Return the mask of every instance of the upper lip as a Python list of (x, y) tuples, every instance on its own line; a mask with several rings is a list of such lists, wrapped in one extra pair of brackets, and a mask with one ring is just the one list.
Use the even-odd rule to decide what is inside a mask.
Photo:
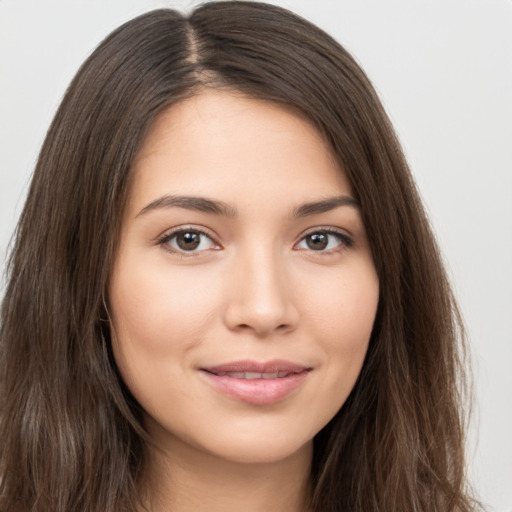
[(203, 367), (201, 369), (208, 372), (216, 374), (230, 372), (273, 373), (282, 372), (293, 373), (299, 373), (305, 371), (311, 370), (311, 367), (283, 360), (273, 360), (265, 362), (260, 362), (249, 360), (240, 360), (213, 366)]

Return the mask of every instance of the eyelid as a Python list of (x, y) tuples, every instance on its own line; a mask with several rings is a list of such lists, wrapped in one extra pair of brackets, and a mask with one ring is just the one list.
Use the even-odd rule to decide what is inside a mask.
[[(166, 231), (156, 239), (155, 244), (161, 246), (166, 251), (179, 256), (188, 257), (198, 256), (209, 250), (217, 250), (222, 248), (215, 235), (208, 229), (201, 226), (187, 224), (174, 227)], [(351, 247), (354, 245), (353, 238), (343, 229), (331, 226), (316, 226), (306, 230), (299, 236), (298, 240), (294, 245), (294, 250), (308, 250), (308, 249), (296, 247), (308, 236), (317, 233), (323, 233), (336, 236), (340, 241), (340, 246), (333, 249), (315, 251), (309, 248), (310, 252), (317, 252), (320, 254), (332, 254)], [(199, 233), (209, 238), (216, 247), (209, 249), (205, 249), (198, 251), (186, 251), (173, 248), (167, 243), (178, 234), (187, 231)]]
[(168, 243), (170, 240), (180, 233), (185, 232), (196, 232), (209, 238), (216, 247), (212, 250), (217, 250), (221, 248), (221, 244), (217, 241), (217, 237), (208, 230), (206, 228), (195, 225), (180, 225), (166, 231), (156, 239), (155, 244), (161, 247), (169, 253), (184, 257), (191, 257), (198, 256), (210, 249), (206, 249), (198, 251), (192, 251), (178, 250), (171, 247)]
[[(294, 246), (294, 248), (304, 240), (308, 236), (317, 233), (325, 233), (325, 234), (337, 236), (340, 240), (341, 247), (335, 249), (319, 251), (315, 251), (310, 249), (311, 252), (317, 252), (320, 254), (331, 254), (339, 251), (345, 249), (350, 248), (354, 245), (354, 241), (351, 235), (348, 234), (345, 230), (331, 226), (314, 226), (316, 227), (310, 228), (301, 234), (298, 240)], [(296, 249), (299, 250), (309, 250), (307, 249)]]

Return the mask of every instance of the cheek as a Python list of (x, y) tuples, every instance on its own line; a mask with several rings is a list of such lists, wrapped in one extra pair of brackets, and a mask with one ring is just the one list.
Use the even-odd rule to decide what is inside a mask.
[(314, 294), (310, 294), (310, 299), (303, 307), (310, 311), (308, 329), (321, 348), (327, 369), (324, 399), (329, 402), (333, 414), (339, 409), (350, 393), (360, 373), (366, 354), (376, 314), (379, 297), (379, 283), (372, 264), (369, 262), (363, 265), (353, 265), (338, 279), (325, 280), (322, 287), (314, 287)]
[[(190, 363), (190, 353), (200, 344), (212, 321), (216, 300), (212, 293), (207, 293), (206, 287), (214, 286), (202, 277), (191, 279), (192, 274), (184, 270), (172, 272), (167, 265), (156, 262), (140, 264), (139, 259), (126, 253), (116, 266), (110, 283), (109, 298), (112, 321), (112, 341), (115, 360), (125, 383), (146, 410), (155, 411), (170, 399), (169, 382), (170, 376), (183, 375), (183, 371)], [(159, 396), (160, 391), (166, 396)]]
[(358, 350), (368, 342), (373, 326), (379, 298), (379, 286), (378, 279), (371, 261), (364, 261), (341, 269), (340, 276), (327, 275), (325, 279), (318, 278), (308, 286), (308, 293), (304, 290), (304, 302), (302, 308), (309, 313), (310, 327), (315, 329), (319, 339), (329, 340), (330, 348), (334, 350)]
[(207, 290), (212, 286), (199, 275), (192, 276), (191, 272), (170, 272), (168, 268), (163, 268), (159, 265), (138, 265), (136, 261), (129, 260), (118, 266), (112, 278), (110, 289), (110, 302), (116, 335), (119, 340), (141, 345), (149, 349), (164, 352), (170, 348), (179, 349), (181, 345), (193, 344), (213, 312), (216, 299)]

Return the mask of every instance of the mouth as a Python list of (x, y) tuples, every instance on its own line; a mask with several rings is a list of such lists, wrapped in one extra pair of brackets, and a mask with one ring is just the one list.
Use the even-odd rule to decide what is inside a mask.
[(208, 370), (204, 370), (217, 376), (226, 376), (239, 379), (253, 380), (258, 379), (272, 379), (283, 378), (298, 372), (286, 372), (288, 371), (270, 372), (265, 373), (259, 372), (213, 372)]
[(201, 374), (215, 390), (235, 400), (257, 405), (273, 404), (281, 401), (293, 394), (306, 380), (313, 368), (285, 361), (276, 360), (264, 363), (250, 361), (238, 361), (217, 366), (200, 368)]

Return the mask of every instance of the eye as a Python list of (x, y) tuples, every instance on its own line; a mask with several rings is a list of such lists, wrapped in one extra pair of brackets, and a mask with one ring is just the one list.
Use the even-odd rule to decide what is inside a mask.
[(338, 231), (322, 229), (308, 233), (299, 242), (296, 247), (301, 250), (309, 250), (319, 252), (334, 252), (343, 248), (352, 246), (352, 241), (350, 237)]
[(171, 252), (180, 253), (195, 253), (218, 248), (218, 246), (209, 235), (200, 230), (191, 228), (189, 229), (182, 229), (176, 230), (164, 236), (158, 243)]

